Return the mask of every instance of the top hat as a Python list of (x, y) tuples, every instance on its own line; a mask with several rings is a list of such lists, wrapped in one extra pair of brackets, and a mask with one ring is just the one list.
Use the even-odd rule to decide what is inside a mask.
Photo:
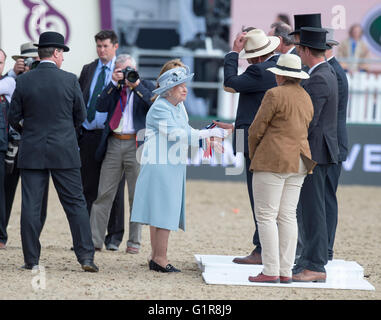
[(267, 68), (267, 70), (277, 75), (285, 76), (302, 79), (307, 79), (310, 77), (309, 76), (306, 72), (302, 71), (302, 65), (300, 57), (294, 54), (283, 54), (279, 56), (279, 58), (275, 67)]
[(27, 42), (29, 43), (25, 43), (20, 46), (20, 55), (14, 55), (11, 57), (15, 60), (19, 59), (32, 58), (37, 58), (38, 56), (38, 50), (33, 44), (33, 42)]
[(335, 45), (339, 45), (339, 42), (335, 40), (334, 39), (334, 29), (330, 28), (323, 28), (325, 29), (329, 32), (326, 35), (326, 44), (332, 48)]
[(280, 43), (280, 38), (273, 36), (267, 36), (263, 30), (259, 29), (253, 29), (246, 34), (245, 37), (247, 40), (244, 46), (244, 50), (241, 51), (239, 57), (243, 59), (253, 58), (265, 55), (274, 51), (278, 47)]
[(159, 77), (157, 81), (159, 85), (160, 86), (156, 89), (152, 91), (152, 92), (159, 95), (184, 82), (191, 80), (194, 75), (194, 73), (191, 74), (189, 69), (186, 65), (185, 67), (177, 67), (169, 70), (164, 73)]
[(290, 35), (299, 34), (302, 27), (311, 27), (320, 28), (322, 27), (321, 22), (321, 14), (319, 13), (317, 14), (304, 14), (294, 15), (294, 26), (295, 30), (288, 35)]
[(296, 43), (295, 44), (295, 45), (299, 45), (307, 47), (314, 49), (324, 50), (328, 50), (332, 48), (330, 46), (326, 44), (326, 35), (328, 32), (327, 30), (322, 28), (307, 27), (303, 27), (301, 28), (300, 37), (300, 42)]
[(70, 50), (64, 43), (64, 37), (60, 33), (49, 31), (42, 33), (39, 38), (39, 43), (34, 45), (40, 48), (43, 47), (49, 47), (60, 48), (64, 50), (64, 52), (68, 52)]

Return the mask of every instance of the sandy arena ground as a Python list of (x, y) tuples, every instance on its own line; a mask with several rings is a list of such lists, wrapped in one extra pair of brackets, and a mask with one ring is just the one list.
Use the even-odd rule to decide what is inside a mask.
[(215, 299), (259, 299), (329, 299), (338, 300), (355, 299), (368, 300), (381, 300), (381, 187), (340, 186), (338, 191), (339, 205), (339, 224), (337, 232), (334, 258), (355, 261), (364, 267), (367, 280), (375, 287), (376, 291), (335, 290), (238, 286), (207, 285), (203, 280), (194, 258), (195, 254), (246, 255), (252, 250), (251, 240), (253, 231), (253, 222), (245, 183), (193, 181), (188, 179), (187, 188), (187, 231), (171, 232), (168, 254), (171, 263), (183, 271), (178, 274), (164, 274), (148, 271), (147, 259), (150, 253), (149, 230), (148, 226), (143, 227), (141, 252), (136, 256), (124, 252), (127, 238), (128, 226), (119, 252), (104, 251), (96, 253), (95, 260), (101, 271), (96, 274), (83, 272), (70, 248), (72, 244), (68, 223), (52, 183), (50, 189), (47, 221), (41, 236), (42, 250), (40, 264), (45, 266), (45, 289), (35, 291), (31, 285), (36, 273), (19, 269), (23, 262), (19, 227), (21, 200), (19, 186), (8, 230), (9, 240), (7, 249), (0, 251), (0, 299), (110, 299), (114, 300), (123, 299), (198, 299), (210, 300)]

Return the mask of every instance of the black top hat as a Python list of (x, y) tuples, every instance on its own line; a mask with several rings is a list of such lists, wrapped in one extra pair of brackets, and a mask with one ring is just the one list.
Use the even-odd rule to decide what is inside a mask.
[(302, 27), (300, 33), (300, 41), (299, 43), (295, 43), (295, 45), (299, 45), (307, 47), (314, 49), (325, 50), (331, 49), (331, 47), (326, 44), (326, 35), (328, 32), (327, 30), (322, 28), (306, 27)]
[(64, 43), (64, 37), (60, 33), (49, 31), (42, 33), (39, 38), (39, 43), (34, 45), (40, 48), (41, 47), (48, 47), (61, 48), (65, 51), (63, 52), (67, 52), (70, 50)]
[(299, 34), (302, 27), (311, 27), (320, 28), (322, 27), (321, 22), (321, 14), (319, 13), (317, 14), (304, 14), (294, 15), (294, 31), (289, 34), (290, 35)]

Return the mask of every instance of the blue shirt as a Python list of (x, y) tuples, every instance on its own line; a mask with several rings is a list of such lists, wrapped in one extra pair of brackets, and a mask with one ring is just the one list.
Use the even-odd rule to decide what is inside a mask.
[[(107, 112), (100, 112), (96, 111), (94, 120), (90, 123), (86, 118), (82, 125), (86, 130), (104, 129), (104, 124), (107, 118)], [(102, 69), (103, 65), (99, 58), (98, 64), (93, 77), (90, 88), (89, 98), (87, 106), (88, 109), (90, 103), (93, 92), (99, 75)], [(115, 66), (116, 57), (115, 57), (105, 65), (106, 67), (105, 71), (106, 75), (104, 84), (103, 89), (108, 85), (112, 78), (112, 74)]]

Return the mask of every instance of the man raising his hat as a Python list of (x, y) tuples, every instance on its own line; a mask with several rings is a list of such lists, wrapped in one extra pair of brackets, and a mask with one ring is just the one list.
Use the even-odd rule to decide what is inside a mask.
[[(240, 151), (244, 151), (248, 192), (256, 228), (253, 238), (254, 250), (247, 256), (243, 258), (236, 258), (232, 261), (239, 264), (262, 264), (261, 253), (261, 246), (258, 231), (257, 222), (255, 217), (252, 187), (252, 172), (249, 170), (251, 161), (249, 157), (248, 142), (248, 130), (261, 104), (263, 98), (267, 90), (276, 86), (275, 75), (267, 70), (267, 69), (275, 66), (279, 56), (274, 54), (275, 49), (279, 46), (280, 42), (279, 37), (266, 36), (263, 30), (253, 28), (248, 32), (243, 32), (236, 37), (232, 51), (226, 55), (224, 63), (224, 81), (225, 91), (236, 93), (239, 92), (240, 94), (237, 112), (234, 129), (233, 144), (234, 152)], [(243, 74), (238, 75), (238, 58), (246, 59), (250, 65)], [(217, 122), (215, 122), (217, 126), (227, 129), (232, 129), (234, 125)], [(243, 141), (243, 146), (239, 144)]]
[(328, 261), (328, 244), (327, 221), (325, 202), (325, 184), (330, 167), (337, 163), (339, 151), (337, 137), (338, 86), (335, 72), (325, 59), (325, 51), (331, 48), (326, 45), (326, 30), (321, 28), (301, 27), (300, 42), (295, 44), (299, 46), (298, 52), (303, 63), (309, 67), (310, 78), (304, 81), (303, 87), (311, 97), (314, 109), (314, 115), (308, 130), (308, 139), (313, 160), (317, 162), (313, 175), (307, 176), (302, 187), (300, 197), (301, 215), (305, 236), (305, 241), (302, 253), (293, 270), (293, 281), (302, 282), (326, 282), (326, 273), (325, 266)]
[[(93, 261), (95, 251), (92, 241), (90, 223), (82, 188), (80, 169), (81, 165), (75, 128), (83, 122), (86, 116), (86, 108), (77, 78), (74, 74), (60, 70), (63, 60), (63, 53), (70, 50), (64, 43), (64, 38), (61, 34), (54, 32), (45, 32), (40, 35), (38, 47), (38, 51), (41, 61), (37, 68), (18, 77), (9, 112), (9, 122), (14, 129), (22, 133), (21, 142), (18, 158), (18, 166), (21, 170), (22, 188), (21, 231), (21, 238), (25, 264), (22, 268), (33, 269), (39, 265), (41, 247), (39, 239), (42, 230), (41, 215), (41, 209), (44, 191), (51, 175), (54, 184), (60, 200), (68, 219), (72, 235), (75, 254), (84, 271), (97, 272), (98, 268)], [(19, 124), (23, 119), (23, 125)], [(38, 86), (33, 85), (38, 82)]]

